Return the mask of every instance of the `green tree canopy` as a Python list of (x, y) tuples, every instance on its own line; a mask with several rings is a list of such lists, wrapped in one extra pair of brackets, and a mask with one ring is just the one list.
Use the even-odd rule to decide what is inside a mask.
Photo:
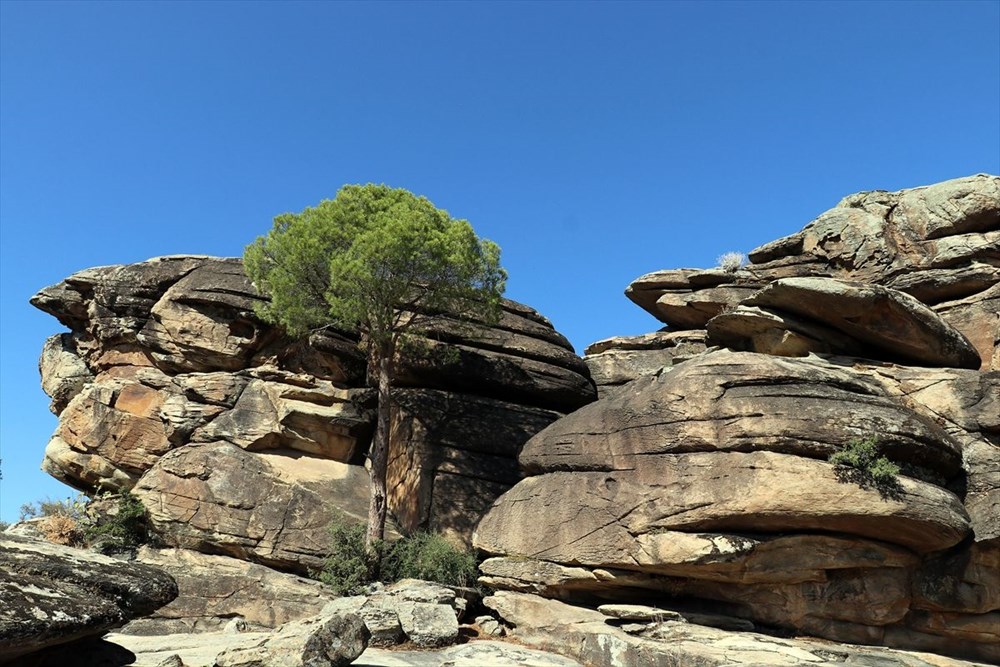
[(401, 189), (369, 184), (343, 186), (336, 196), (298, 214), (286, 213), (275, 218), (273, 229), (245, 249), (245, 269), (259, 291), (271, 298), (258, 312), (268, 321), (282, 325), (295, 336), (326, 325), (359, 330), (375, 345), (394, 341), (420, 321), (412, 315), (440, 312), (474, 313), (488, 320), (498, 318), (506, 274), (499, 264), (500, 249), (494, 242), (478, 238), (468, 221), (452, 218), (428, 200)]
[(271, 299), (257, 310), (263, 319), (282, 326), (297, 336), (328, 325), (359, 331), (368, 352), (369, 374), (378, 380), (378, 416), (376, 432), (370, 451), (372, 494), (366, 543), (372, 555), (375, 543), (383, 538), (386, 509), (386, 469), (388, 453), (390, 393), (394, 372), (393, 363), (401, 338), (434, 314), (473, 315), (490, 323), (499, 319), (506, 274), (499, 264), (500, 248), (489, 240), (479, 239), (467, 221), (453, 218), (426, 199), (401, 189), (372, 184), (343, 186), (334, 198), (298, 213), (276, 216), (272, 230), (244, 249), (245, 269), (258, 291)]

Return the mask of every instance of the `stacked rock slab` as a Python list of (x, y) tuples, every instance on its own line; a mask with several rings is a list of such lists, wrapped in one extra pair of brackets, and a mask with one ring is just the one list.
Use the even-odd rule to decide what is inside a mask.
[[(913, 190), (854, 194), (795, 234), (750, 252), (751, 265), (737, 270), (665, 270), (638, 278), (626, 293), (668, 327), (643, 339), (612, 339), (587, 350), (602, 398), (545, 428), (525, 445), (519, 459), (529, 475), (501, 497), (476, 530), (475, 545), (494, 556), (482, 564), (483, 583), (501, 589), (583, 603), (632, 602), (695, 613), (709, 611), (750, 620), (758, 629), (779, 628), (839, 641), (930, 651), (989, 661), (1000, 660), (1000, 370), (997, 348), (1000, 317), (1000, 178), (981, 175)], [(827, 461), (832, 452), (874, 435), (884, 455), (903, 467), (895, 484), (881, 485)], [(678, 341), (705, 341), (702, 354), (674, 355), (671, 350)], [(647, 355), (636, 364), (634, 350)]]
[[(375, 398), (367, 383), (365, 359), (355, 333), (328, 329), (298, 341), (256, 318), (253, 307), (260, 301), (237, 259), (171, 255), (136, 264), (89, 268), (37, 293), (31, 302), (71, 329), (46, 342), (40, 364), (43, 384), (61, 421), (46, 450), (43, 469), (82, 491), (132, 489), (147, 507), (153, 527), (165, 545), (230, 556), (300, 573), (318, 566), (328, 546), (327, 526), (336, 515), (360, 520), (367, 516), (368, 474), (363, 466), (374, 423)], [(546, 319), (530, 308), (508, 300), (498, 325), (440, 317), (398, 361), (401, 391), (393, 412), (390, 508), (401, 530), (434, 529), (467, 540), (483, 509), (519, 478), (515, 456), (525, 440), (560, 415), (595, 399), (586, 365)]]

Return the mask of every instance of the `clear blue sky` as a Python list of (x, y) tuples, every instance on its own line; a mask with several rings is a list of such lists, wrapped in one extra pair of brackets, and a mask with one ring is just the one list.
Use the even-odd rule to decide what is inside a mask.
[(547, 314), (579, 349), (600, 338), (655, 330), (659, 324), (621, 295), (630, 280), (653, 269), (711, 265), (724, 250), (746, 250), (796, 230), (847, 194), (864, 189), (898, 189), (980, 172), (1000, 173), (1000, 2), (421, 3), (0, 2), (0, 455), (0, 519), (14, 520), (20, 503), (46, 496), (65, 497), (69, 490), (37, 470), (55, 422), (39, 385), (35, 360), (46, 337), (63, 329), (27, 303), (32, 293), (80, 269), (177, 253), (237, 255), (280, 214), (329, 199), (343, 183), (382, 182), (423, 194), (501, 245), (510, 277), (508, 295)]

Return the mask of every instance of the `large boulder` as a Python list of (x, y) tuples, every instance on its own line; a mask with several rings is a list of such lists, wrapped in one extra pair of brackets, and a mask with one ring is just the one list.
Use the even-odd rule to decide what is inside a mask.
[(932, 310), (911, 296), (890, 288), (827, 278), (788, 278), (775, 281), (742, 302), (747, 305), (788, 312), (834, 329), (860, 342), (877, 348), (884, 354), (907, 360), (916, 364), (964, 368), (979, 368), (981, 362), (978, 352), (964, 336), (946, 323)]
[(719, 451), (745, 452), (763, 450), (823, 460), (855, 439), (876, 432), (889, 457), (943, 481), (952, 478), (961, 470), (962, 452), (960, 444), (931, 419), (900, 403), (877, 381), (819, 358), (793, 359), (723, 350), (692, 359), (671, 371), (636, 380), (619, 391), (560, 420), (533, 437), (522, 449), (520, 463), (531, 473), (565, 470), (630, 470), (658, 455)]
[(96, 553), (0, 533), (0, 596), (4, 602), (0, 606), (0, 663), (53, 646), (89, 637), (96, 637), (133, 619), (150, 613), (174, 599), (178, 592), (173, 579), (160, 568), (116, 560)]
[(318, 581), (277, 571), (262, 565), (226, 556), (205, 554), (190, 550), (144, 546), (138, 552), (136, 562), (157, 567), (171, 575), (177, 583), (178, 593), (176, 599), (145, 617), (130, 622), (120, 632), (137, 635), (156, 635), (223, 631), (235, 618), (253, 629), (273, 629), (285, 623), (318, 615), (335, 595)]
[(186, 445), (163, 456), (139, 481), (133, 491), (147, 509), (151, 526), (168, 546), (222, 554), (304, 574), (321, 566), (329, 547), (328, 526), (336, 518), (359, 521), (368, 515), (369, 476), (363, 467), (286, 451), (271, 453), (251, 453), (225, 442)]

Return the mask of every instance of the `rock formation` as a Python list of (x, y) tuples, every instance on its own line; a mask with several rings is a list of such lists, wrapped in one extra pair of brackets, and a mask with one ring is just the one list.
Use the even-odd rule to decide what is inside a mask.
[[(470, 540), (489, 557), (481, 566), (482, 582), (498, 592), (483, 601), (495, 616), (474, 624), (590, 664), (810, 664), (959, 665), (960, 660), (884, 647), (1000, 662), (1000, 177), (980, 175), (921, 188), (851, 195), (797, 233), (751, 251), (749, 266), (657, 271), (630, 284), (625, 294), (666, 326), (650, 334), (595, 342), (583, 361), (541, 315), (510, 301), (498, 326), (440, 316), (399, 358), (400, 388), (394, 395), (389, 471), (390, 507), (399, 532), (427, 529)], [(374, 645), (406, 640), (429, 647), (453, 641), (470, 602), (450, 591), (443, 600), (420, 587), (332, 601), (327, 590), (298, 576), (319, 565), (327, 549), (326, 525), (336, 516), (365, 517), (369, 479), (363, 465), (375, 408), (358, 335), (329, 329), (295, 341), (253, 315), (257, 297), (237, 260), (180, 256), (85, 270), (39, 292), (31, 301), (71, 329), (44, 344), (41, 381), (61, 422), (46, 450), (44, 469), (80, 489), (131, 489), (145, 505), (162, 548), (140, 550), (139, 560), (173, 572), (180, 592), (175, 602), (125, 628), (131, 633), (217, 632), (234, 624), (257, 631), (288, 625), (287, 645), (297, 650), (333, 613), (360, 616)], [(871, 441), (900, 471), (878, 479), (864, 469), (831, 463), (830, 456)], [(254, 660), (285, 640), (252, 633), (243, 641), (225, 641), (234, 664)], [(853, 645), (786, 638), (796, 633)]]
[[(40, 360), (42, 382), (61, 421), (46, 450), (43, 467), (54, 476), (80, 489), (134, 490), (148, 510), (153, 528), (166, 545), (239, 558), (301, 573), (318, 566), (327, 548), (326, 528), (336, 513), (362, 519), (367, 513), (368, 475), (362, 465), (373, 427), (374, 397), (366, 382), (364, 357), (354, 333), (325, 329), (304, 340), (292, 340), (253, 315), (259, 299), (236, 260), (177, 255), (131, 265), (89, 268), (37, 293), (31, 303), (55, 316), (72, 331), (49, 339)], [(399, 387), (394, 404), (389, 468), (390, 508), (401, 530), (429, 529), (467, 540), (477, 520), (496, 497), (520, 478), (515, 456), (526, 439), (563, 414), (595, 399), (587, 367), (545, 318), (527, 307), (508, 300), (496, 326), (441, 316), (401, 355)]]
[[(499, 498), (476, 530), (475, 545), (494, 557), (482, 563), (483, 582), (491, 587), (580, 603), (637, 602), (691, 612), (720, 611), (757, 625), (858, 644), (874, 644), (1000, 661), (1000, 186), (1000, 178), (981, 175), (896, 193), (874, 192), (850, 196), (797, 233), (750, 252), (751, 265), (734, 270), (672, 270), (643, 275), (627, 288), (626, 295), (668, 327), (652, 335), (600, 342), (586, 351), (602, 399), (560, 419), (530, 439), (519, 456), (527, 477)], [(902, 471), (887, 489), (861, 472), (827, 462), (830, 455), (870, 436)]]
[(96, 553), (0, 533), (0, 663), (50, 647), (90, 637), (96, 637), (133, 619), (150, 613), (177, 596), (177, 588), (170, 576), (155, 567), (126, 563)]

